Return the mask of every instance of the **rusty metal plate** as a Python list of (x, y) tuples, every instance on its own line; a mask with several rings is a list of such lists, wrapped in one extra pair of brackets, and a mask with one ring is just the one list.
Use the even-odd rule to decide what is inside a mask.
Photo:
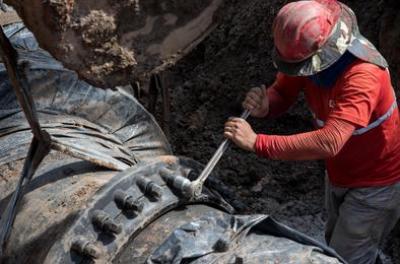
[(76, 71), (80, 76), (92, 84), (103, 87), (112, 87), (140, 79), (169, 65), (173, 64), (201, 41), (216, 26), (218, 10), (222, 9), (223, 0), (145, 0), (51, 0), (47, 1), (37, 0), (9, 0), (4, 2), (12, 5), (28, 27), (35, 35), (41, 47), (49, 51), (54, 57), (63, 62), (65, 66)]

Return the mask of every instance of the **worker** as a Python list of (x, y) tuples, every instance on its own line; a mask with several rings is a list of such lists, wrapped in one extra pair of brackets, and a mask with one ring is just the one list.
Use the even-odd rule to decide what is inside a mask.
[(275, 82), (267, 88), (263, 86), (254, 88), (249, 91), (243, 103), (243, 107), (251, 111), (251, 116), (259, 118), (272, 118), (281, 114), (293, 104), (301, 91), (303, 91), (316, 125), (316, 130), (310, 132), (285, 136), (261, 134), (256, 134), (245, 120), (238, 118), (231, 118), (225, 123), (224, 135), (240, 147), (246, 150), (255, 152), (258, 156), (276, 160), (308, 160), (325, 159), (327, 172), (326, 197), (327, 220), (325, 236), (327, 243), (350, 263), (379, 263), (379, 246), (393, 228), (400, 217), (400, 137), (399, 112), (386, 61), (370, 42), (360, 34), (355, 15), (349, 7), (337, 1), (330, 0), (313, 0), (292, 2), (284, 6), (278, 13), (273, 25), (274, 44), (273, 61), (278, 70)]

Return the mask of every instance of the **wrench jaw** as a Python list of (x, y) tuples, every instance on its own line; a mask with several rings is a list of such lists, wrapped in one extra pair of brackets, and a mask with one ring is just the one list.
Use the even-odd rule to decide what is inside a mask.
[(169, 187), (178, 192), (180, 196), (181, 196), (187, 199), (192, 200), (194, 196), (193, 186), (193, 182), (188, 179), (189, 173), (190, 175), (191, 170), (183, 171), (179, 172), (175, 169), (167, 168), (163, 168), (165, 169), (160, 170), (160, 174)]
[(186, 177), (190, 182), (190, 184), (184, 187), (186, 187), (185, 189), (181, 189), (184, 190), (186, 192), (187, 196), (190, 200), (195, 200), (201, 196), (204, 183), (204, 182), (201, 181), (198, 172), (196, 172), (192, 170), (189, 170), (185, 172)]
[(202, 190), (203, 184), (194, 182), (192, 185), (192, 198), (199, 198), (202, 194)]

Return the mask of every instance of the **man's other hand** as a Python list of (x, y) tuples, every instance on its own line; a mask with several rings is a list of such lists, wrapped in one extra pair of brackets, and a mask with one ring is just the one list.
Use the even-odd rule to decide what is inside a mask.
[(232, 141), (239, 147), (245, 150), (255, 152), (255, 145), (257, 137), (256, 133), (253, 130), (248, 122), (243, 119), (239, 118), (230, 118), (225, 124), (224, 132), (224, 136)]
[(255, 87), (251, 89), (250, 90), (247, 94), (245, 99), (242, 104), (243, 108), (247, 109), (251, 111), (251, 116), (259, 118), (264, 118), (262, 117), (268, 116), (267, 115), (269, 111), (269, 102), (265, 85), (260, 86), (262, 87)]

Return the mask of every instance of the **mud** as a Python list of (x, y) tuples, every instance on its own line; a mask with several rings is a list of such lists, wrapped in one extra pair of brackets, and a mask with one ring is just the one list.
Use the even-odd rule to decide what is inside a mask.
[[(169, 72), (174, 82), (171, 88), (172, 112), (170, 127), (171, 142), (174, 148), (174, 153), (191, 157), (202, 162), (206, 163), (222, 140), (223, 124), (229, 116), (241, 113), (240, 103), (247, 90), (253, 86), (272, 82), (276, 73), (271, 61), (272, 41), (270, 31), (273, 17), (285, 1), (275, 0), (268, 1), (256, 0), (247, 1), (227, 0), (222, 23), (210, 36)], [(218, 175), (234, 194), (226, 193), (230, 202), (242, 213), (265, 213), (274, 215), (277, 219), (296, 229), (323, 241), (323, 231), (326, 214), (324, 210), (324, 162), (287, 162), (263, 160), (254, 155), (240, 150), (234, 146), (223, 158), (217, 169)], [(385, 2), (346, 1), (359, 15), (361, 31), (376, 44), (383, 43), (389, 47), (383, 50), (391, 65), (394, 80), (396, 84), (398, 67), (396, 63), (397, 58), (386, 51), (395, 49), (395, 41), (385, 41), (382, 36), (389, 33), (380, 28), (388, 28), (395, 33), (400, 27), (393, 27), (394, 18), (384, 24)], [(302, 98), (285, 115), (270, 121), (250, 119), (250, 123), (257, 132), (288, 134), (312, 130), (311, 116)], [(400, 263), (400, 227), (399, 224), (384, 246), (385, 263)]]
[(188, 52), (213, 29), (218, 19), (218, 14), (222, 7), (223, 0), (164, 1), (152, 0), (143, 1), (137, 0), (125, 0), (121, 1), (109, 0), (51, 0), (47, 1), (35, 0), (9, 0), (4, 2), (12, 5), (26, 24), (35, 35), (41, 47), (49, 51), (54, 57), (63, 62), (65, 66), (76, 71), (84, 79), (97, 86), (108, 88), (127, 84), (139, 80), (145, 80), (151, 74), (172, 65), (180, 58)]
[(16, 185), (16, 180), (20, 174), (20, 171), (22, 171), (24, 160), (20, 159), (20, 160), (13, 161), (5, 164), (0, 165), (0, 200), (1, 200), (11, 194), (11, 190), (15, 189)]
[(96, 55), (96, 57), (88, 57), (83, 60), (85, 64), (90, 65), (95, 60), (85, 74), (93, 74), (97, 76), (106, 76), (110, 75), (115, 71), (127, 69), (137, 64), (133, 51), (130, 51), (119, 45), (116, 36), (115, 38), (117, 27), (115, 17), (109, 15), (103, 11), (93, 10), (89, 12), (89, 14), (81, 18), (79, 22), (72, 27), (77, 31), (81, 32), (83, 45), (84, 47), (93, 48)]

